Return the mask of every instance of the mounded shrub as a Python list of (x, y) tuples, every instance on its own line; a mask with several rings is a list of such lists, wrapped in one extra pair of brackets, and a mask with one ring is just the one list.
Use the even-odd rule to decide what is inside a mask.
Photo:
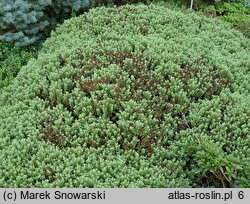
[(47, 40), (37, 59), (32, 59), (20, 72), (13, 84), (4, 89), (0, 97), (0, 187), (218, 187), (249, 186), (249, 170), (250, 100), (249, 93), (250, 41), (224, 23), (198, 16), (169, 10), (159, 6), (148, 5), (93, 9), (81, 16), (67, 21), (53, 33), (51, 38)]

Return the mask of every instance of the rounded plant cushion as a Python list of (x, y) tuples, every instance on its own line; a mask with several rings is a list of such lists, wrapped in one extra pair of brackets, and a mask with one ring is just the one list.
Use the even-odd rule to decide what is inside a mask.
[(46, 42), (37, 60), (32, 60), (24, 67), (12, 85), (3, 90), (0, 96), (0, 187), (228, 187), (249, 185), (248, 179), (249, 171), (250, 99), (249, 91), (250, 41), (237, 31), (231, 30), (227, 24), (192, 14), (187, 14), (152, 5), (147, 5), (127, 6), (108, 8), (101, 7), (91, 10), (83, 15), (69, 20), (59, 27)]

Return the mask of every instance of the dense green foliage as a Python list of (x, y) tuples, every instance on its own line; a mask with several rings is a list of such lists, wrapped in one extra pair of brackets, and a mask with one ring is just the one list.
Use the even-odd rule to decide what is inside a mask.
[(158, 6), (146, 5), (112, 8), (100, 8), (91, 10), (83, 15), (67, 21), (54, 32), (44, 45), (37, 60), (33, 59), (22, 69), (13, 84), (4, 89), (0, 96), (0, 187), (218, 187), (249, 186), (249, 174), (250, 99), (249, 94), (250, 41), (240, 33), (230, 29), (228, 25), (218, 21), (200, 17), (192, 13), (187, 15)]
[[(218, 18), (226, 22), (227, 22), (231, 23), (232, 27), (242, 32), (245, 36), (249, 38), (250, 36), (250, 1), (248, 0), (194, 0), (193, 11), (197, 12), (198, 14), (205, 15), (209, 17)], [(183, 9), (181, 10), (186, 11), (190, 6), (190, 1), (186, 0), (153, 0), (154, 3), (159, 4), (168, 8), (171, 8), (177, 10)]]
[(224, 21), (229, 22), (233, 25), (233, 27), (239, 30), (246, 36), (249, 38), (250, 38), (250, 3), (248, 6), (247, 1), (241, 0), (238, 1), (234, 2), (225, 2), (222, 4), (218, 5), (217, 12), (218, 14), (223, 16), (219, 17)]
[(19, 71), (22, 66), (27, 64), (27, 61), (31, 58), (35, 58), (37, 55), (37, 51), (39, 48), (37, 45), (36, 47), (22, 48), (16, 47), (10, 44), (6, 43), (0, 43), (0, 89), (5, 86), (9, 85), (12, 81), (17, 75)]
[(250, 37), (250, 7), (249, 0), (229, 0), (225, 1), (222, 1), (218, 3), (214, 4), (206, 5), (207, 4), (202, 5), (199, 9), (209, 16), (217, 17), (224, 21), (231, 23), (233, 27), (242, 32), (245, 36)]

